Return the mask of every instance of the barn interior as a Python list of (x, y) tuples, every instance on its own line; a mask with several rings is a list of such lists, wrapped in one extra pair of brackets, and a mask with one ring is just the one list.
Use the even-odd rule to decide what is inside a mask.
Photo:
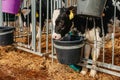
[[(54, 29), (52, 21), (52, 14), (54, 10), (62, 7), (62, 0), (45, 0), (47, 4), (47, 11), (43, 29), (41, 29), (42, 22), (40, 16), (39, 18), (39, 22), (37, 22), (36, 17), (41, 15), (36, 13), (37, 9), (38, 8), (34, 6), (38, 6), (40, 11), (41, 11), (42, 7), (35, 4), (37, 0), (17, 0), (20, 1), (20, 8), (17, 13), (13, 15), (5, 12), (2, 12), (2, 7), (0, 7), (0, 25), (2, 27), (10, 27), (15, 28), (13, 31), (13, 43), (9, 45), (4, 45), (4, 44), (0, 46), (0, 80), (120, 80), (120, 20), (116, 19), (114, 15), (114, 21), (110, 24), (108, 24), (109, 34), (109, 39), (108, 39), (104, 42), (103, 43), (100, 53), (100, 55), (97, 61), (98, 68), (97, 69), (98, 72), (94, 78), (89, 76), (89, 70), (86, 75), (82, 75), (81, 73), (76, 71), (68, 66), (69, 65), (59, 63), (58, 59), (57, 59), (53, 41), (52, 37), (53, 29)], [(32, 16), (31, 17), (30, 15), (32, 24), (30, 25), (29, 20), (30, 19), (26, 20), (29, 22), (27, 24), (28, 26), (24, 26), (24, 24), (20, 19), (21, 12), (24, 7), (29, 7), (31, 4), (31, 12)], [(67, 7), (77, 4), (77, 0), (64, 0), (65, 2), (64, 6)], [(90, 58), (88, 61), (89, 64), (84, 66), (90, 69), (92, 62)], [(38, 4), (43, 5), (41, 1)], [(2, 0), (0, 0), (0, 4), (2, 1)], [(0, 5), (1, 6), (3, 6), (1, 3)], [(39, 33), (39, 34), (36, 33), (40, 32)], [(8, 34), (7, 37), (9, 36)]]

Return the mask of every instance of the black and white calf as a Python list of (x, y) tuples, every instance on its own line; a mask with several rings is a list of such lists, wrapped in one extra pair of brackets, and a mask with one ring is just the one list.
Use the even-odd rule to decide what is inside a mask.
[[(41, 13), (39, 7), (39, 2), (40, 4), (39, 0), (36, 0), (36, 22), (40, 22), (39, 21), (40, 16), (39, 18), (40, 15), (41, 17), (41, 28), (42, 30), (45, 24), (44, 25), (45, 21), (46, 17), (47, 19), (47, 0), (42, 0), (41, 3), (42, 1), (41, 6), (42, 4), (41, 9)], [(21, 11), (21, 17), (23, 24), (23, 26), (30, 26), (32, 21), (32, 17), (30, 16), (32, 16), (31, 12), (32, 8), (31, 10), (31, 5), (28, 7), (24, 7)], [(50, 10), (49, 13), (51, 13)], [(49, 1), (49, 3), (50, 3), (50, 2)], [(49, 4), (49, 6), (50, 6), (50, 5)], [(39, 12), (40, 12), (40, 13), (39, 14)]]
[[(99, 33), (100, 29), (99, 28), (95, 28), (94, 30), (93, 25), (93, 20), (91, 17), (90, 21), (88, 18), (88, 25), (86, 28), (86, 24), (87, 18), (83, 16), (81, 16), (74, 14), (75, 12), (73, 11), (76, 11), (76, 8), (75, 7), (71, 7), (69, 8), (63, 8), (60, 10), (60, 14), (57, 18), (55, 22), (55, 33), (53, 33), (52, 37), (55, 39), (59, 39), (66, 35), (70, 30), (73, 24), (74, 24), (74, 27), (78, 29), (76, 30), (82, 34), (82, 35), (86, 35), (84, 36), (90, 41), (88, 42), (93, 42), (94, 44), (95, 37), (93, 36), (97, 36), (96, 39), (97, 37), (97, 41), (101, 42), (103, 40), (99, 37)], [(90, 52), (91, 48), (90, 45), (85, 45), (85, 58), (87, 58), (88, 60)], [(83, 74), (86, 74), (87, 68), (83, 68), (84, 69), (80, 72)], [(70, 18), (71, 12), (71, 10), (74, 12), (73, 14), (74, 18), (72, 19)], [(100, 50), (100, 48), (98, 48), (97, 52), (97, 56)], [(94, 48), (92, 48), (92, 53), (94, 53)], [(92, 75), (95, 73), (92, 71), (91, 74)], [(96, 58), (93, 58), (93, 60), (96, 60)], [(94, 34), (96, 31), (96, 35)]]
[[(77, 28), (76, 30), (82, 35), (86, 37), (87, 41), (91, 44), (86, 44), (85, 46), (84, 55), (85, 53), (85, 58), (88, 59), (91, 52), (93, 62), (95, 62), (91, 65), (94, 67), (96, 67), (96, 63), (95, 63), (97, 60), (99, 56), (101, 47), (102, 47), (102, 37), (103, 35), (106, 36), (108, 32), (108, 23), (110, 23), (110, 21), (114, 15), (114, 7), (111, 0), (107, 0), (107, 1), (104, 12), (103, 11), (104, 15), (105, 16), (102, 16), (103, 21), (102, 23), (101, 18), (96, 18), (85, 16), (77, 15), (76, 12), (76, 7), (62, 8), (60, 9), (59, 14), (55, 22), (55, 30), (52, 36), (55, 39), (59, 39), (66, 35), (70, 30), (73, 24), (75, 28)], [(90, 75), (90, 76), (94, 77), (96, 73), (96, 70), (92, 69), (91, 68)], [(83, 68), (81, 72), (84, 76), (87, 73), (88, 69), (84, 67)], [(119, 13), (119, 11), (117, 8), (117, 12), (116, 16), (117, 16), (119, 20), (119, 16), (120, 17), (118, 13)], [(71, 10), (72, 12), (72, 17), (74, 18), (71, 18)], [(86, 64), (87, 64), (87, 62), (83, 63)], [(103, 27), (102, 25), (103, 23)]]

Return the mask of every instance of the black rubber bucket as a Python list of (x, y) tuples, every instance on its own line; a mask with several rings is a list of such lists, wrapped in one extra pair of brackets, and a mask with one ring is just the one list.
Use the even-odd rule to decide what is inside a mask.
[(81, 55), (80, 57), (81, 53), (81, 49), (84, 45), (84, 38), (79, 36), (80, 37), (73, 37), (72, 40), (68, 41), (70, 40), (66, 37), (65, 37), (61, 40), (54, 40), (54, 46), (56, 50), (57, 57), (58, 61), (62, 64), (68, 64), (66, 65), (72, 64), (76, 64), (80, 62)]
[(77, 14), (85, 15), (90, 16), (97, 17), (101, 17), (105, 6), (107, 0), (77, 0)]
[(2, 46), (11, 45), (14, 41), (14, 32), (15, 28), (11, 27), (6, 27), (0, 26), (0, 46)]

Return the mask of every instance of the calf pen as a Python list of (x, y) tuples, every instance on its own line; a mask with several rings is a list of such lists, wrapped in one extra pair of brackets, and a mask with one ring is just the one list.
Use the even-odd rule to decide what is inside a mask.
[[(32, 17), (31, 15), (32, 21), (32, 31), (30, 31), (30, 27), (23, 27), (23, 23), (19, 20), (19, 15), (15, 14), (14, 18), (13, 19), (15, 20), (11, 21), (11, 19), (10, 14), (4, 13), (2, 11), (2, 5), (1, 7), (2, 0), (0, 0), (0, 26), (6, 25), (9, 26), (14, 26), (16, 29), (14, 34), (16, 35), (14, 36), (15, 46), (19, 49), (21, 49), (28, 52), (42, 56), (42, 55), (46, 54), (50, 55), (50, 56), (52, 59), (57, 57), (55, 55), (54, 57), (55, 50), (54, 52), (53, 42), (51, 38), (51, 34), (53, 30), (51, 18), (50, 20), (49, 17), (50, 16), (52, 17), (52, 11), (56, 9), (62, 7), (62, 1), (60, 0), (47, 0), (47, 15), (45, 23), (44, 29), (42, 32), (41, 27), (41, 18), (39, 18), (39, 22), (36, 27), (36, 4), (35, 0), (24, 0), (22, 6), (21, 4), (21, 8), (25, 7), (23, 6), (27, 7), (31, 4), (32, 5), (31, 10), (32, 8)], [(107, 73), (113, 75), (120, 77), (120, 58), (119, 60), (120, 54), (120, 50), (119, 44), (120, 38), (115, 38), (114, 35), (112, 35), (112, 40), (108, 42), (107, 43), (103, 42), (103, 49), (101, 49), (101, 54), (97, 62), (98, 67), (96, 68), (95, 69), (101, 72)], [(71, 5), (75, 5), (76, 4), (76, 0), (65, 0), (65, 6), (67, 7)], [(89, 63), (88, 65), (82, 65), (82, 63), (78, 64), (80, 65), (85, 66), (88, 68), (92, 68), (92, 66), (90, 64), (92, 64), (92, 60), (90, 59), (86, 61)], [(38, 36), (40, 37), (36, 38), (36, 32), (37, 28), (40, 28)], [(114, 29), (112, 33), (113, 34), (115, 33), (115, 27), (116, 25), (114, 23)], [(39, 11), (41, 11), (41, 3), (40, 1)], [(49, 1), (51, 4), (50, 8), (49, 7)], [(51, 7), (51, 12), (48, 11)], [(82, 59), (83, 61), (86, 59)], [(4, 16), (1, 15), (5, 14), (4, 15)], [(49, 14), (50, 13), (51, 13), (51, 15)]]

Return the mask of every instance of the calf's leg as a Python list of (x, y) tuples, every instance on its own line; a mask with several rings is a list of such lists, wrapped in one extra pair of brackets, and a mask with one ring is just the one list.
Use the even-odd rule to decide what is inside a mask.
[[(84, 58), (87, 59), (89, 58), (90, 53), (91, 49), (90, 45), (86, 44), (85, 47), (84, 54)], [(81, 71), (80, 73), (84, 75), (87, 73), (88, 69), (84, 66)], [(87, 65), (87, 61), (84, 61), (84, 65)]]
[[(95, 68), (96, 66), (96, 62), (99, 56), (100, 52), (101, 44), (102, 40), (98, 35), (97, 37), (97, 41), (93, 40), (95, 41), (94, 44), (94, 48), (93, 46), (92, 51), (91, 55), (92, 53), (92, 58), (93, 62), (92, 67)], [(94, 77), (95, 76), (97, 71), (95, 69), (91, 69), (90, 74), (90, 76)]]

